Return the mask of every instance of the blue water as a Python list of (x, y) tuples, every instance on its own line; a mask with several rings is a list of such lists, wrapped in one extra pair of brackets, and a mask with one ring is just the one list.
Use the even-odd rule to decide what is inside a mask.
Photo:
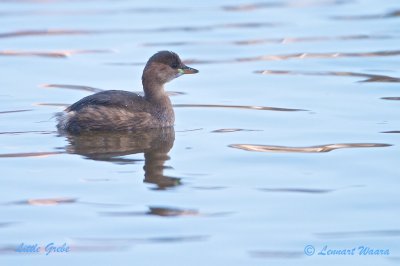
[[(65, 0), (41, 1), (0, 1), (0, 158), (2, 183), (0, 197), (0, 265), (69, 265), (74, 264), (123, 265), (396, 265), (400, 262), (399, 185), (398, 161), (400, 122), (399, 115), (399, 1), (346, 0), (252, 1), (170, 1), (166, 2)], [(200, 74), (181, 77), (166, 85), (175, 106), (176, 122), (174, 131), (139, 134), (112, 134), (83, 138), (59, 135), (53, 115), (91, 92), (87, 88), (141, 91), (141, 71), (148, 58), (158, 50), (174, 50), (190, 65), (200, 70)], [(317, 255), (325, 247), (341, 250), (361, 247), (389, 251), (389, 255)], [(65, 243), (69, 251), (46, 254), (45, 247), (51, 242), (60, 247)], [(40, 252), (16, 252), (21, 245), (39, 247)], [(304, 251), (307, 245), (314, 246), (315, 254), (309, 257)]]

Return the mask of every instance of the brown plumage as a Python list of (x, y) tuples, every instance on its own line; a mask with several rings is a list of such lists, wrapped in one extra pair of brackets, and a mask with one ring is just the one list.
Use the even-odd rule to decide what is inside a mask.
[(172, 127), (174, 123), (174, 113), (171, 102), (164, 89), (164, 84), (183, 74), (193, 74), (198, 72), (198, 71), (183, 64), (177, 54), (167, 51), (161, 51), (152, 56), (148, 61), (143, 71), (142, 80), (144, 93), (144, 97), (138, 95), (134, 93), (120, 90), (110, 90), (101, 92), (85, 97), (68, 107), (64, 112), (57, 115), (59, 122), (57, 126), (61, 132), (75, 133), (76, 134), (89, 131), (132, 131), (150, 128)]

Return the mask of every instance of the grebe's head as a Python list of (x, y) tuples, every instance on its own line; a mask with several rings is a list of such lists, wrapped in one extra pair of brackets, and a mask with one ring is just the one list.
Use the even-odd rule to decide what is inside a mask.
[(184, 64), (176, 53), (169, 51), (160, 51), (153, 55), (148, 61), (144, 69), (142, 78), (143, 82), (149, 82), (153, 83), (164, 84), (170, 81), (175, 78), (180, 76), (184, 74), (194, 74), (200, 72), (193, 68), (189, 67)]

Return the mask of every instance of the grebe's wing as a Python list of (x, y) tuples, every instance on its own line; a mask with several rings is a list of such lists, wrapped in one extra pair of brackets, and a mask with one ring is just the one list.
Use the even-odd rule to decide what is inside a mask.
[(83, 109), (92, 106), (117, 107), (122, 109), (124, 108), (134, 110), (142, 111), (146, 110), (147, 101), (143, 97), (136, 94), (132, 92), (117, 90), (107, 90), (85, 97), (73, 104), (68, 107), (65, 111), (69, 112), (73, 111), (78, 112)]

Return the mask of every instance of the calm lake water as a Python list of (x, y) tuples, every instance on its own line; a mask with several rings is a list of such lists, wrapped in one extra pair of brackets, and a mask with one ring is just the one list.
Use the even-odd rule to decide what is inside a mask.
[[(396, 0), (368, 0), (172, 1), (9, 0), (0, 0), (0, 162), (1, 166), (0, 221), (0, 265), (80, 265), (84, 264), (102, 265), (398, 265), (400, 261), (399, 191), (400, 129), (400, 45), (400, 3)], [(83, 97), (100, 90), (115, 89), (141, 91), (141, 75), (144, 63), (158, 50), (174, 50), (190, 65), (200, 70), (200, 74), (181, 77), (167, 85), (177, 115), (175, 129), (131, 134), (106, 134), (76, 137), (59, 135), (56, 130), (55, 113)], [(357, 249), (354, 255), (318, 255), (326, 245), (329, 250)], [(358, 255), (360, 246), (389, 251), (389, 255)], [(53, 252), (46, 257), (45, 246), (52, 244), (69, 248), (69, 252)], [(40, 252), (16, 252), (22, 245), (39, 247)]]

